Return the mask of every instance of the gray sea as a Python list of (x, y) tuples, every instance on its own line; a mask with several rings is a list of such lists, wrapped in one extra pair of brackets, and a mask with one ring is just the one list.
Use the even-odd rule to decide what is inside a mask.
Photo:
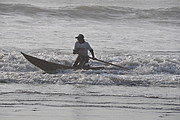
[[(179, 120), (180, 116), (180, 14), (180, 0), (0, 0), (0, 119), (5, 120), (25, 120), (47, 120), (52, 119), (57, 120), (61, 119), (66, 120), (149, 120)], [(94, 50), (96, 58), (111, 63), (129, 68), (129, 70), (121, 69), (114, 66), (102, 63), (94, 60), (90, 60), (90, 65), (108, 68), (104, 70), (60, 70), (56, 73), (52, 74), (44, 74), (44, 72), (27, 61), (21, 54), (21, 52), (49, 61), (71, 66), (77, 55), (71, 54), (76, 41), (75, 37), (80, 33), (84, 34), (85, 40), (89, 42)]]

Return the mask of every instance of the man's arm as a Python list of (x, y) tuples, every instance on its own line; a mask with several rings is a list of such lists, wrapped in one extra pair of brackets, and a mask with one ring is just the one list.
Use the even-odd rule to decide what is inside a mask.
[(96, 58), (94, 56), (94, 52), (92, 48), (90, 51), (92, 55), (93, 58)]
[(77, 54), (78, 50), (77, 49), (77, 41), (74, 46), (73, 53), (73, 54)]

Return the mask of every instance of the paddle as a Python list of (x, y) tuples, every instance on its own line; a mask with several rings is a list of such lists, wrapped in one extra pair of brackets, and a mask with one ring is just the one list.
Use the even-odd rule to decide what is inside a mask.
[(128, 70), (128, 68), (118, 65), (114, 64), (101, 60), (100, 60), (96, 58), (89, 57), (90, 59), (99, 61), (100, 62), (101, 62), (112, 65), (117, 67), (121, 67), (120, 68)]

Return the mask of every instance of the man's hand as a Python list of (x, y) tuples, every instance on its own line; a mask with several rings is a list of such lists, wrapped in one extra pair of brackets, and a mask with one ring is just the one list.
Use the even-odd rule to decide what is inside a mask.
[(73, 54), (77, 54), (77, 50), (73, 50)]
[(93, 57), (92, 58), (93, 60), (97, 60), (97, 58)]

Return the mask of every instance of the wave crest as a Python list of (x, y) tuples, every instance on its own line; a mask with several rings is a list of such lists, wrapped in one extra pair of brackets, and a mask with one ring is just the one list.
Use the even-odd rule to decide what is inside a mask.
[[(1, 69), (0, 78), (0, 83), (16, 83), (49, 84), (79, 84), (102, 85), (112, 85), (135, 86), (150, 86), (173, 87), (178, 87), (180, 78), (180, 71), (179, 54), (175, 53), (170, 55), (156, 55), (141, 55), (143, 54), (136, 55), (130, 54), (124, 56), (123, 64), (131, 69), (127, 71), (121, 70), (114, 67), (106, 66), (108, 68), (113, 68), (106, 70), (99, 70), (95, 71), (89, 70), (61, 70), (56, 74), (42, 74), (43, 72), (31, 64), (25, 59), (23, 57), (18, 51), (10, 51), (0, 50), (0, 71)], [(53, 58), (53, 56), (58, 56), (55, 58), (59, 59), (59, 58), (63, 59), (64, 54), (58, 55), (58, 53), (52, 50), (48, 51), (43, 51), (45, 52), (39, 51), (34, 52), (31, 54), (37, 54), (33, 56), (44, 57), (41, 59)], [(110, 56), (114, 61), (118, 60), (115, 64), (119, 64), (120, 59), (123, 59), (123, 55), (119, 56)], [(100, 66), (102, 66), (102, 63), (94, 63)], [(50, 59), (47, 61), (54, 61), (54, 59)], [(72, 58), (67, 59), (67, 56), (66, 59), (70, 61)], [(54, 53), (53, 55), (49, 53)], [(111, 61), (105, 60), (109, 62)], [(94, 62), (92, 65), (93, 66)]]
[(179, 19), (180, 17), (180, 8), (176, 7), (170, 8), (148, 9), (138, 9), (126, 7), (112, 6), (70, 6), (55, 8), (42, 8), (30, 5), (24, 4), (2, 4), (1, 2), (0, 7), (0, 14), (18, 14), (30, 16), (36, 16), (45, 15), (53, 17), (62, 17), (66, 18), (66, 17), (70, 18), (74, 19), (72, 18), (78, 19), (76, 18), (87, 19), (106, 19), (119, 19), (117, 20), (126, 19), (161, 19), (168, 18)]

